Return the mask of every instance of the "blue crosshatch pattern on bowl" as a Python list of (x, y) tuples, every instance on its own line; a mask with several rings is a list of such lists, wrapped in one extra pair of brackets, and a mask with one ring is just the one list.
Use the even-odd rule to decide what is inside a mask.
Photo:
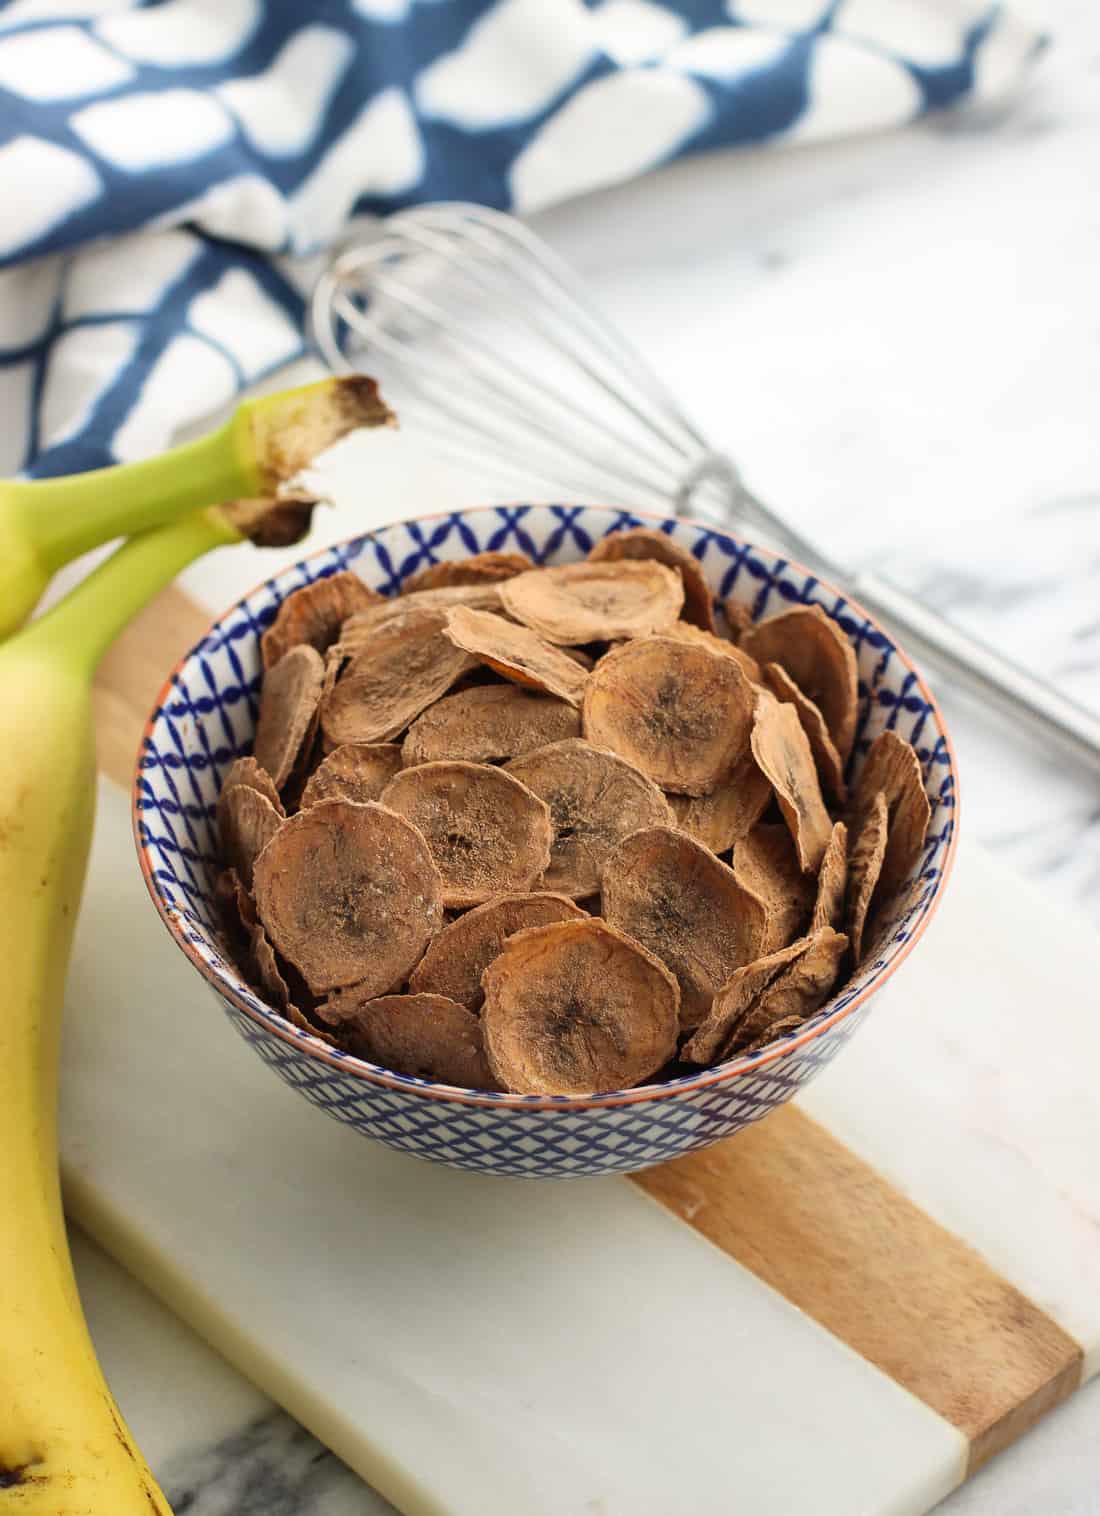
[(818, 603), (842, 627), (858, 652), (860, 713), (852, 762), (855, 770), (877, 732), (890, 727), (915, 744), (933, 813), (924, 855), (880, 932), (876, 950), (854, 979), (798, 1032), (756, 1055), (654, 1088), (575, 1100), (463, 1092), (382, 1070), (334, 1050), (288, 1023), (257, 996), (222, 950), (212, 895), (215, 797), (228, 765), (251, 747), (260, 679), (259, 639), (288, 593), (320, 577), (349, 568), (378, 590), (393, 594), (407, 576), (430, 564), (486, 550), (520, 550), (540, 563), (577, 560), (606, 534), (653, 519), (609, 507), (521, 504), (477, 509), (385, 527), (294, 565), (232, 608), (185, 659), (150, 721), (135, 781), (135, 829), (151, 891), (171, 930), (206, 976), (233, 1025), (283, 1079), (319, 1108), (389, 1146), (462, 1169), (510, 1175), (557, 1177), (628, 1172), (703, 1146), (731, 1134), (787, 1100), (835, 1056), (870, 1009), (865, 993), (877, 987), (925, 919), (939, 893), (954, 834), (955, 778), (948, 741), (918, 682), (887, 636), (838, 593), (780, 558), (701, 524), (662, 519), (660, 527), (697, 557), (718, 599), (731, 595), (759, 618), (800, 603)]

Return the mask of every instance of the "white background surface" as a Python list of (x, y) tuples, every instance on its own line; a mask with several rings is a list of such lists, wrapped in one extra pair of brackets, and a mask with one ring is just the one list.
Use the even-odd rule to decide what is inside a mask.
[[(716, 442), (734, 452), (754, 489), (851, 561), (881, 561), (1000, 644), (1100, 705), (1100, 475), (1096, 447), (1096, 402), (1100, 389), (1100, 191), (1100, 11), (1083, 1), (1059, 0), (1040, 12), (1056, 41), (1023, 100), (998, 119), (947, 118), (888, 138), (810, 150), (712, 157), (541, 218), (541, 229), (583, 270), (608, 310), (654, 360)], [(382, 1504), (248, 1390), (208, 1371), (206, 1353), (173, 1329), (108, 1266), (85, 1259), (82, 1277), (106, 1360), (137, 1433), (176, 1492), (195, 1491), (191, 1516), (244, 1511), (261, 1491), (264, 1515), (343, 1516), (380, 1510)], [(963, 825), (1059, 899), (1074, 899), (1100, 923), (1100, 806), (1096, 786), (1015, 745), (946, 696), (963, 766)], [(1100, 1511), (1100, 1387), (1093, 1385), (945, 1503), (945, 1516), (1083, 1516)], [(245, 1443), (238, 1435), (248, 1417), (262, 1418)]]

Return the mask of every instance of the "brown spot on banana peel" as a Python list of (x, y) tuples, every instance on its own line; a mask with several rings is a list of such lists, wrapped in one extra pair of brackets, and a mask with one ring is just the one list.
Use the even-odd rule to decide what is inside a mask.
[(376, 381), (366, 376), (352, 374), (306, 387), (298, 395), (279, 397), (283, 403), (267, 407), (259, 401), (251, 417), (252, 440), (261, 478), (271, 490), (295, 477), (322, 453), (350, 432), (365, 427), (396, 426), (396, 417), (382, 399)]
[(313, 497), (290, 495), (285, 497), (243, 498), (223, 503), (218, 508), (241, 536), (261, 547), (282, 547), (294, 545), (306, 536), (310, 528), (313, 510), (319, 502)]

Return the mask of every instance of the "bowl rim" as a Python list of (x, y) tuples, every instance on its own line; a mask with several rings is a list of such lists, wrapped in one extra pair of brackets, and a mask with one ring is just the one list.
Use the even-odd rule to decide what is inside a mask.
[[(662, 1084), (646, 1084), (631, 1089), (582, 1095), (530, 1095), (469, 1089), (406, 1076), (338, 1050), (319, 1038), (295, 1028), (271, 1006), (262, 1015), (201, 956), (183, 929), (178, 912), (164, 901), (154, 880), (154, 870), (141, 831), (141, 787), (144, 757), (156, 722), (181, 672), (218, 626), (289, 569), (306, 564), (398, 526), (428, 523), (527, 505), (559, 505), (563, 502), (513, 501), (431, 512), (394, 521), (324, 546), (263, 579), (213, 618), (202, 635), (175, 663), (160, 688), (143, 726), (131, 783), (131, 825), (142, 875), (155, 910), (175, 943), (217, 995), (262, 1030), (303, 1054), (364, 1083), (457, 1105), (509, 1111), (538, 1110), (577, 1112), (675, 1099), (759, 1072), (809, 1045), (854, 1015), (873, 996), (878, 994), (913, 950), (938, 912), (955, 861), (959, 832), (959, 771), (954, 745), (939, 705), (913, 660), (868, 611), (848, 593), (794, 559), (766, 547), (760, 548), (837, 597), (874, 629), (884, 633), (932, 714), (939, 730), (952, 783), (952, 817), (939, 877), (917, 923), (880, 974), (845, 1005), (792, 1038)], [(668, 522), (725, 536), (740, 546), (752, 548), (756, 545), (716, 522), (594, 502), (567, 502), (567, 506), (624, 512), (640, 520), (658, 524)]]

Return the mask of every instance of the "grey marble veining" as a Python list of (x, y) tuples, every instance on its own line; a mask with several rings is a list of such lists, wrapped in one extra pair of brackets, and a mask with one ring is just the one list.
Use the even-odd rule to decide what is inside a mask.
[[(985, 531), (961, 531), (955, 555), (948, 562), (931, 557), (890, 565), (896, 577), (924, 601), (1083, 704), (1100, 710), (1100, 495), (1056, 498), (998, 523), (996, 537)], [(1026, 738), (1018, 738), (941, 680), (936, 686), (960, 749), (964, 823), (1021, 874), (1038, 879), (1059, 896), (1080, 906), (1100, 925), (1100, 791), (1094, 783)]]
[(274, 1411), (227, 1435), (215, 1444), (178, 1453), (157, 1473), (176, 1516), (389, 1516), (395, 1510), (287, 1415)]

